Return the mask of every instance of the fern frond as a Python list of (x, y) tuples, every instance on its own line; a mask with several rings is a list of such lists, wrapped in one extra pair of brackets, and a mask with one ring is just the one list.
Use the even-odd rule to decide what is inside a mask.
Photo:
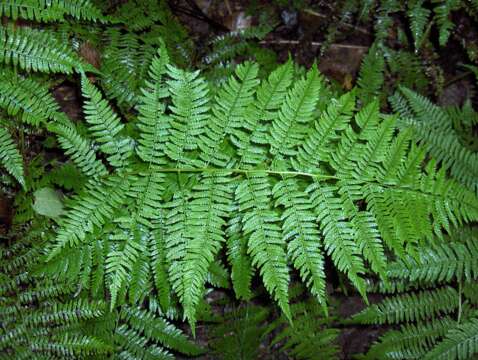
[(122, 167), (132, 152), (132, 144), (129, 138), (122, 138), (118, 136), (124, 127), (117, 115), (113, 111), (107, 102), (102, 98), (101, 94), (91, 82), (84, 75), (82, 78), (82, 94), (87, 99), (83, 107), (85, 113), (85, 117), (92, 135), (100, 145), (100, 150), (104, 153), (108, 155), (108, 160), (110, 164), (116, 167)]
[(478, 319), (473, 318), (450, 329), (445, 335), (444, 340), (436, 345), (425, 357), (425, 359), (448, 359), (471, 359), (478, 351)]
[(251, 256), (253, 265), (259, 268), (265, 287), (278, 303), (285, 315), (290, 319), (290, 313), (288, 297), (289, 274), (284, 247), (285, 245), (281, 235), (279, 224), (279, 218), (275, 212), (270, 208), (268, 199), (271, 197), (271, 189), (268, 178), (266, 174), (257, 174), (241, 181), (236, 190), (236, 198), (239, 204), (239, 211), (243, 212), (243, 219), (242, 219), (244, 235), (248, 236), (248, 252)]
[(126, 193), (130, 184), (124, 178), (118, 177), (111, 177), (101, 186), (94, 182), (87, 185), (85, 194), (87, 196), (77, 196), (62, 221), (53, 245), (48, 254), (48, 259), (51, 259), (60, 253), (65, 246), (75, 247), (86, 238), (87, 233), (92, 233), (96, 227), (101, 227), (105, 224), (106, 220), (111, 218), (114, 213), (114, 209), (126, 199)]
[(319, 230), (316, 221), (312, 204), (310, 200), (304, 191), (300, 189), (299, 185), (295, 179), (288, 178), (280, 181), (276, 184), (272, 190), (272, 194), (276, 200), (276, 206), (280, 205), (285, 209), (281, 216), (282, 224), (282, 232), (283, 242), (289, 244), (287, 250), (295, 268), (299, 270), (302, 280), (310, 287), (312, 295), (316, 296), (321, 304), (325, 304), (325, 289), (326, 285), (325, 280), (324, 261), (319, 240)]
[(407, 279), (411, 281), (435, 282), (448, 282), (453, 279), (464, 280), (472, 280), (478, 277), (477, 271), (478, 267), (476, 256), (478, 252), (478, 246), (473, 240), (469, 240), (462, 243), (456, 242), (452, 242), (441, 244), (431, 247), (421, 247), (418, 258), (414, 258), (410, 256), (393, 263), (386, 268), (389, 276), (394, 278)]
[(184, 309), (185, 316), (194, 329), (196, 308), (203, 293), (209, 267), (224, 241), (223, 227), (225, 223), (224, 219), (230, 210), (230, 204), (232, 200), (232, 189), (228, 183), (229, 179), (224, 175), (217, 175), (203, 176), (200, 183), (193, 188), (186, 212), (186, 219), (185, 230), (180, 239), (174, 239), (174, 243), (169, 243), (167, 249), (171, 264), (169, 270), (170, 277), (173, 288), (179, 297)]
[(205, 125), (209, 117), (209, 100), (207, 83), (200, 77), (198, 71), (191, 73), (168, 65), (168, 75), (173, 79), (168, 82), (172, 99), (172, 104), (170, 108), (173, 114), (171, 116), (171, 127), (165, 151), (168, 156), (179, 164), (197, 166), (197, 160), (190, 159), (189, 152), (198, 148), (198, 137), (205, 131)]
[(434, 17), (436, 21), (439, 28), (439, 44), (444, 47), (448, 41), (450, 35), (455, 25), (450, 19), (450, 15), (453, 10), (457, 10), (461, 6), (460, 1), (456, 0), (441, 0), (436, 2), (439, 3), (433, 8), (433, 12), (436, 13)]
[(158, 220), (157, 224), (154, 225), (155, 230), (150, 238), (149, 248), (150, 258), (150, 264), (153, 274), (154, 283), (156, 288), (159, 293), (158, 295), (160, 304), (163, 311), (167, 311), (170, 307), (171, 303), (171, 287), (168, 276), (169, 261), (167, 257), (165, 241), (165, 232), (163, 219), (161, 215)]
[(399, 98), (394, 98), (392, 102), (393, 108), (403, 116), (402, 122), (405, 127), (411, 127), (414, 131), (415, 138), (423, 143), (429, 152), (447, 168), (450, 169), (452, 176), (473, 190), (477, 192), (478, 166), (477, 155), (462, 145), (457, 135), (452, 127), (452, 122), (446, 112), (422, 96), (406, 88), (401, 88), (401, 92), (406, 97), (406, 102), (401, 101), (401, 107), (399, 104)]
[(308, 298), (300, 302), (293, 303), (291, 306), (293, 326), (283, 318), (276, 322), (271, 324), (270, 328), (274, 329), (278, 325), (286, 326), (278, 331), (271, 343), (272, 346), (282, 344), (281, 349), (286, 351), (289, 356), (295, 359), (316, 359), (318, 354), (325, 359), (338, 359), (338, 347), (334, 344), (338, 335), (338, 330), (330, 326), (330, 319), (324, 318), (322, 313), (323, 308), (316, 300), (316, 298)]
[(212, 108), (212, 116), (209, 120), (206, 126), (207, 130), (201, 137), (199, 145), (201, 152), (201, 158), (208, 167), (209, 163), (219, 167), (225, 167), (228, 161), (228, 157), (223, 156), (223, 152), (221, 148), (224, 137), (235, 132), (246, 123), (248, 107), (252, 104), (255, 88), (259, 82), (257, 78), (258, 67), (256, 63), (247, 62), (237, 67), (234, 75), (229, 78), (216, 94), (214, 105)]
[(315, 122), (314, 127), (310, 132), (299, 148), (296, 157), (292, 159), (295, 168), (310, 171), (317, 170), (319, 161), (329, 161), (333, 148), (331, 145), (336, 143), (340, 138), (339, 132), (344, 130), (350, 121), (355, 107), (355, 98), (354, 93), (350, 92), (345, 94), (338, 99), (333, 99), (326, 109), (321, 115), (318, 121)]
[(249, 165), (257, 165), (264, 161), (266, 154), (266, 150), (264, 146), (267, 128), (267, 122), (271, 121), (276, 115), (277, 110), (280, 108), (285, 99), (289, 87), (292, 82), (293, 72), (293, 65), (290, 59), (287, 63), (280, 66), (270, 74), (267, 80), (262, 81), (261, 85), (257, 89), (256, 96), (256, 100), (247, 110), (247, 114), (244, 126), (249, 132), (236, 132), (232, 135), (231, 140), (238, 148), (237, 152), (240, 157), (240, 164)]
[(76, 54), (72, 52), (68, 45), (60, 42), (55, 36), (55, 34), (47, 31), (33, 29), (25, 27), (21, 27), (14, 30), (4, 28), (0, 29), (0, 62), (12, 65), (28, 71), (37, 71), (49, 73), (63, 73), (70, 74), (74, 71), (78, 72), (95, 70), (92, 66), (83, 63)]
[(59, 112), (59, 107), (49, 92), (47, 87), (40, 83), (31, 79), (24, 79), (13, 73), (14, 72), (4, 71), (0, 74), (0, 107), (4, 108), (9, 115), (15, 116), (19, 115), (23, 122), (36, 126), (46, 122), (47, 120), (62, 116)]
[(394, 330), (388, 331), (385, 335), (381, 336), (378, 343), (373, 344), (371, 348), (367, 353), (366, 359), (380, 359), (384, 358), (391, 359), (405, 359), (420, 358), (426, 355), (429, 351), (449, 329), (455, 327), (455, 320), (445, 316), (444, 318), (433, 320), (429, 322), (414, 324), (406, 324), (401, 326), (399, 330)]
[(304, 131), (306, 124), (312, 121), (316, 105), (319, 98), (319, 92), (322, 86), (322, 80), (315, 65), (307, 74), (306, 77), (297, 81), (293, 87), (288, 92), (285, 100), (276, 115), (272, 120), (270, 131), (270, 136), (271, 154), (291, 155), (295, 153), (294, 149), (305, 136)]
[(358, 76), (357, 84), (359, 89), (358, 96), (365, 105), (371, 102), (374, 98), (378, 97), (384, 82), (384, 76), (385, 64), (383, 52), (378, 47), (377, 43), (374, 43), (370, 48), (368, 52), (362, 61), (362, 62)]
[(140, 139), (138, 140), (137, 155), (144, 161), (159, 166), (165, 162), (164, 158), (165, 144), (168, 134), (169, 124), (167, 116), (165, 116), (165, 107), (161, 100), (168, 96), (168, 91), (165, 86), (163, 77), (166, 73), (166, 66), (169, 62), (169, 57), (165, 48), (164, 44), (159, 48), (158, 53), (153, 59), (148, 73), (150, 78), (145, 84), (138, 108), (139, 114), (138, 118), (139, 122), (138, 127), (140, 131)]
[[(134, 277), (133, 270), (136, 263), (141, 260), (141, 255), (146, 249), (143, 236), (140, 229), (134, 227), (133, 221), (129, 224), (127, 224), (125, 229), (121, 229), (114, 235), (113, 239), (122, 241), (123, 245), (122, 248), (112, 248), (108, 254), (106, 259), (105, 266), (106, 274), (110, 275), (109, 284), (109, 288), (111, 295), (110, 307), (112, 311), (118, 303), (118, 295), (120, 291), (126, 288), (125, 283), (129, 276)], [(142, 295), (138, 293), (130, 292), (131, 297), (138, 298)]]
[(133, 329), (143, 334), (148, 339), (159, 343), (166, 347), (180, 352), (184, 354), (195, 356), (203, 353), (203, 349), (188, 340), (186, 336), (177, 328), (175, 326), (164, 319), (155, 315), (149, 311), (127, 306), (123, 306), (120, 313), (120, 318), (126, 321), (127, 324)]
[(0, 164), (20, 183), (22, 187), (26, 186), (25, 182), (24, 173), (23, 160), (22, 156), (16, 147), (15, 143), (10, 134), (8, 130), (2, 126), (0, 126)]
[(48, 124), (48, 129), (54, 133), (57, 134), (60, 147), (65, 151), (65, 154), (69, 156), (73, 162), (86, 176), (99, 177), (107, 174), (107, 170), (104, 165), (97, 157), (90, 141), (80, 135), (72, 123), (68, 125), (58, 123)]
[[(233, 288), (238, 299), (248, 300), (252, 297), (251, 284), (252, 278), (254, 271), (250, 257), (248, 253), (247, 238), (242, 232), (242, 216), (236, 215), (229, 220), (226, 230), (227, 252), (229, 262), (231, 266), (231, 277)], [(237, 213), (238, 208), (235, 206), (230, 209), (236, 213)]]
[(365, 284), (364, 279), (360, 276), (365, 273), (365, 267), (358, 247), (356, 246), (354, 237), (355, 233), (352, 224), (346, 220), (343, 210), (343, 206), (342, 199), (336, 195), (337, 188), (333, 186), (321, 184), (317, 182), (308, 187), (307, 191), (310, 195), (320, 227), (322, 233), (324, 237), (324, 245), (327, 252), (330, 256), (339, 270), (345, 272), (354, 285), (362, 295), (365, 295)]
[(420, 50), (425, 34), (425, 29), (428, 23), (428, 19), (432, 11), (422, 6), (424, 2), (423, 0), (413, 0), (408, 3), (408, 8), (407, 15), (410, 20), (410, 26), (412, 34), (414, 41), (415, 50)]
[(366, 324), (376, 323), (381, 324), (396, 324), (404, 321), (408, 322), (422, 320), (440, 315), (449, 314), (455, 310), (458, 305), (457, 299), (458, 297), (456, 290), (450, 287), (442, 287), (433, 290), (395, 296), (384, 299), (381, 303), (372, 305), (361, 312), (354, 317), (356, 321)]
[(213, 338), (211, 344), (214, 351), (214, 355), (225, 360), (245, 360), (259, 357), (260, 344), (268, 330), (265, 321), (270, 312), (268, 308), (246, 304), (245, 306), (235, 307), (232, 310), (225, 313), (218, 323), (213, 325), (211, 333)]
[(43, 0), (5, 0), (0, 6), (0, 15), (6, 16), (15, 20), (19, 18), (29, 20), (34, 20), (43, 22), (56, 21), (64, 21), (66, 16), (70, 16), (78, 20), (88, 20), (93, 21), (100, 20), (104, 21), (105, 19), (98, 8), (89, 0), (81, 0), (77, 1), (71, 0), (57, 0), (53, 1)]
[(95, 338), (85, 335), (70, 335), (67, 333), (49, 339), (43, 338), (35, 339), (29, 344), (30, 348), (33, 353), (45, 354), (45, 356), (58, 356), (70, 358), (89, 356), (100, 354), (105, 355), (111, 352), (111, 348), (107, 346), (102, 342)]

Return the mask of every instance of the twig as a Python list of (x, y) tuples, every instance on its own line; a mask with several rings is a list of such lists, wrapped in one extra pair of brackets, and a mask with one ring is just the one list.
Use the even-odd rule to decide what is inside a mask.
[(190, 0), (186, 0), (186, 2), (189, 6), (189, 8), (184, 7), (179, 5), (171, 6), (171, 9), (184, 14), (185, 15), (189, 16), (207, 23), (214, 28), (221, 31), (226, 32), (230, 32), (230, 29), (223, 25), (213, 20), (209, 17), (199, 8), (195, 2)]
[[(264, 40), (259, 42), (261, 43), (259, 44), (268, 45), (299, 45), (301, 41), (295, 40)], [(329, 45), (329, 47), (334, 48), (356, 49), (359, 49), (368, 50), (368, 46), (357, 45), (351, 44), (342, 44), (334, 43)], [(323, 45), (323, 42), (310, 42), (309, 44), (315, 47), (319, 47)]]
[[(345, 27), (350, 28), (357, 31), (367, 35), (370, 35), (370, 32), (365, 29), (361, 27), (355, 26), (342, 21), (339, 23)], [(323, 14), (321, 14), (311, 9), (305, 9), (304, 12), (314, 16), (319, 17), (325, 19), (330, 19), (330, 17)]]

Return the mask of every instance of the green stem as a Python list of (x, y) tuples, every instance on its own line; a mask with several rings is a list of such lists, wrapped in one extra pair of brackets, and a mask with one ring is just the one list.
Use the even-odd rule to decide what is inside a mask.
[(280, 175), (287, 176), (285, 175), (296, 176), (303, 176), (316, 178), (323, 179), (339, 179), (335, 176), (298, 171), (284, 171), (261, 169), (250, 169), (228, 168), (218, 169), (220, 168), (162, 168), (155, 171), (166, 173), (182, 173), (180, 172), (189, 173), (210, 173), (227, 172), (247, 174), (258, 174), (262, 173)]
[(457, 323), (459, 324), (461, 320), (462, 314), (462, 284), (461, 279), (458, 283), (458, 308)]

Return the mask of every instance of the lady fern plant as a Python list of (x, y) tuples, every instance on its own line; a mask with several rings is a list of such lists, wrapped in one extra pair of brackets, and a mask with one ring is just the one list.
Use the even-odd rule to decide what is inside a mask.
[[(35, 189), (22, 158), (23, 146), (15, 147), (13, 128), (17, 124), (53, 135), (66, 158), (66, 168), (74, 166), (84, 179), (68, 190), (64, 214), (40, 225), (38, 243), (17, 242), (31, 252), (1, 261), (6, 270), (1, 301), (5, 305), (0, 343), (8, 356), (86, 358), (172, 358), (166, 349), (197, 356), (200, 352), (173, 324), (178, 315), (190, 323), (193, 333), (210, 287), (231, 282), (235, 298), (248, 301), (254, 296), (256, 275), (282, 311), (280, 325), (285, 331), (275, 339), (300, 358), (312, 357), (316, 341), (333, 357), (337, 349), (326, 342), (333, 342), (338, 332), (309, 322), (308, 315), (328, 310), (326, 262), (347, 279), (366, 301), (370, 277), (388, 285), (401, 286), (390, 266), (423, 258), (425, 249), (445, 241), (447, 234), (478, 219), (478, 201), (471, 177), (458, 176), (464, 169), (424, 141), (417, 145), (412, 118), (436, 109), (408, 95), (414, 114), (396, 106), (399, 115), (381, 114), (379, 98), (384, 64), (377, 47), (372, 48), (367, 61), (378, 64), (378, 70), (364, 64), (356, 90), (335, 96), (315, 66), (306, 71), (286, 62), (264, 77), (254, 61), (239, 63), (227, 79), (219, 84), (201, 73), (177, 65), (179, 56), (171, 51), (172, 39), (158, 40), (168, 32), (155, 23), (171, 21), (161, 9), (150, 19), (141, 19), (152, 0), (143, 1), (135, 12), (131, 5), (121, 6), (114, 17), (104, 17), (91, 1), (84, 0), (80, 10), (67, 0), (54, 2), (12, 1), (0, 8), (3, 16), (60, 24), (45, 30), (9, 25), (0, 30), (0, 61), (7, 66), (0, 71), (0, 105), (4, 119), (0, 128), (0, 165), (30, 193)], [(69, 43), (70, 18), (110, 22), (112, 31), (93, 30), (83, 37), (100, 47), (103, 34), (108, 40), (104, 62), (98, 69), (83, 60)], [(425, 309), (435, 314), (453, 314), (455, 296), (461, 294), (451, 285), (406, 296), (405, 307), (425, 297), (418, 310), (395, 316), (394, 321), (426, 319)], [(72, 121), (51, 96), (44, 73), (79, 80), (84, 119)], [(460, 260), (471, 262), (474, 246), (467, 243), (434, 251), (457, 258), (439, 274), (448, 281), (456, 273), (473, 273), (474, 265), (460, 266)], [(475, 328), (474, 317), (466, 313), (466, 323), (441, 338), (443, 348), (458, 341)], [(314, 300), (308, 305), (290, 304), (290, 286), (297, 279), (303, 283)], [(31, 287), (44, 291), (40, 301), (22, 293)], [(33, 215), (24, 227), (35, 229)], [(35, 334), (34, 342), (27, 342), (24, 334)], [(137, 32), (150, 29), (143, 41)], [(24, 272), (18, 272), (21, 261), (27, 261)], [(129, 29), (121, 28), (127, 21), (135, 22)], [(306, 337), (315, 328), (318, 336)], [(448, 170), (458, 181), (449, 179)], [(122, 58), (119, 66), (113, 59)]]
[[(238, 298), (250, 298), (250, 282), (254, 272), (258, 270), (266, 288), (286, 315), (290, 317), (288, 291), (291, 269), (296, 269), (312, 294), (326, 307), (324, 256), (330, 256), (337, 269), (344, 273), (362, 295), (366, 296), (366, 277), (370, 272), (385, 280), (387, 256), (416, 255), (421, 244), (477, 217), (478, 209), (474, 194), (453, 181), (431, 160), (424, 168), (425, 151), (413, 143), (408, 132), (396, 133), (396, 117), (380, 114), (377, 100), (360, 107), (354, 91), (332, 100), (323, 108), (317, 107), (325, 83), (314, 66), (302, 77), (296, 77), (291, 62), (282, 65), (262, 81), (257, 78), (258, 66), (251, 62), (242, 63), (211, 99), (208, 83), (199, 73), (180, 69), (170, 64), (166, 49), (163, 45), (150, 65), (149, 79), (143, 88), (137, 119), (127, 124), (135, 130), (126, 131), (124, 123), (85, 75), (81, 75), (87, 135), (81, 137), (74, 125), (57, 114), (47, 121), (49, 129), (57, 133), (60, 145), (72, 156), (72, 160), (91, 180), (71, 201), (45, 252), (49, 270), (80, 288), (109, 298), (110, 309), (125, 303), (139, 304), (154, 292), (165, 310), (177, 296), (189, 323), (194, 327), (197, 307), (204, 293), (210, 267), (218, 261), (221, 249), (225, 248), (231, 267), (233, 286)], [(64, 271), (72, 267), (79, 271)]]

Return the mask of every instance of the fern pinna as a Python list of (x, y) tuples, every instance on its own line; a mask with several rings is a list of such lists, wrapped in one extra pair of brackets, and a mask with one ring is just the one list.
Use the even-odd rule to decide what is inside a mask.
[[(279, 305), (286, 317), (291, 318), (288, 289), (292, 269), (296, 269), (312, 294), (326, 307), (324, 257), (328, 255), (362, 295), (366, 296), (366, 276), (373, 273), (383, 280), (387, 279), (386, 263), (389, 256), (401, 258), (418, 255), (417, 249), (426, 242), (478, 217), (478, 203), (474, 193), (447, 178), (445, 172), (432, 160), (426, 161), (424, 149), (416, 145), (407, 131), (397, 133), (396, 116), (380, 114), (378, 102), (372, 100), (361, 107), (354, 90), (338, 98), (320, 99), (328, 94), (324, 80), (315, 67), (302, 76), (296, 75), (291, 62), (281, 65), (265, 79), (258, 79), (258, 66), (250, 61), (238, 65), (233, 75), (214, 92), (200, 73), (179, 69), (170, 63), (166, 50), (163, 45), (152, 61), (137, 109), (139, 116), (126, 127), (90, 81), (83, 74), (82, 85), (88, 137), (80, 137), (73, 124), (51, 120), (50, 125), (73, 162), (92, 179), (69, 204), (69, 211), (61, 219), (45, 255), (50, 270), (83, 289), (108, 296), (111, 310), (124, 303), (137, 304), (151, 294), (156, 294), (163, 311), (177, 298), (184, 309), (184, 316), (194, 328), (197, 307), (205, 292), (211, 266), (216, 266), (222, 248), (228, 253), (234, 290), (239, 298), (249, 299), (251, 278), (257, 269), (267, 290)], [(82, 144), (90, 141), (97, 150), (95, 155)]]

